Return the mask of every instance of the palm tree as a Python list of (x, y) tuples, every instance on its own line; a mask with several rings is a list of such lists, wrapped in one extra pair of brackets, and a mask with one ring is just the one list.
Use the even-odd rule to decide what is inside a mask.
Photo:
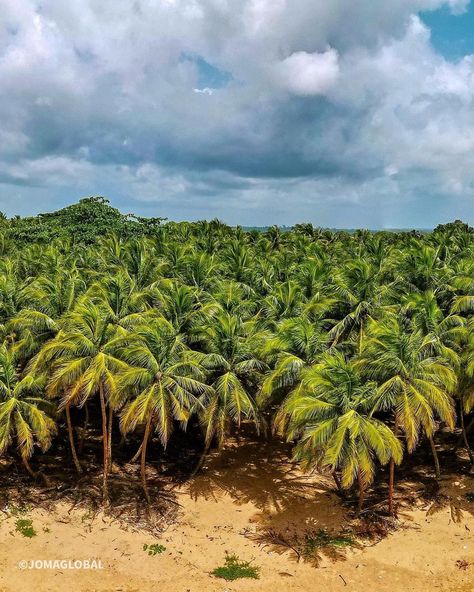
[(342, 487), (349, 488), (356, 479), (359, 487), (358, 513), (362, 508), (364, 493), (374, 479), (376, 459), (383, 465), (391, 461), (399, 465), (402, 459), (402, 448), (399, 441), (390, 429), (381, 421), (373, 417), (373, 410), (377, 395), (377, 384), (373, 381), (363, 382), (354, 363), (346, 360), (341, 352), (323, 354), (320, 362), (305, 370), (300, 384), (284, 401), (276, 417), (275, 428), (290, 441), (295, 441), (294, 458), (305, 469), (329, 470), (334, 473), (340, 470), (342, 479)]
[(50, 276), (40, 275), (25, 287), (23, 294), (25, 301), (25, 307), (7, 323), (8, 329), (15, 334), (15, 348), (21, 358), (27, 360), (36, 354), (44, 343), (54, 337), (60, 329), (62, 317), (74, 307), (77, 297), (82, 290), (84, 285), (73, 263), (71, 269), (57, 269), (54, 274)]
[(130, 398), (121, 415), (121, 428), (125, 434), (134, 430), (139, 425), (145, 426), (141, 450), (141, 476), (144, 493), (149, 502), (149, 497), (146, 479), (146, 456), (148, 440), (153, 431), (157, 433), (162, 444), (165, 449), (173, 429), (174, 421), (178, 421), (185, 427), (193, 410), (198, 406), (198, 398), (212, 390), (204, 383), (205, 375), (199, 360), (202, 357), (188, 348), (171, 323), (162, 318), (140, 326), (132, 335), (122, 338), (118, 344), (118, 353), (128, 366), (119, 376), (119, 387)]
[(75, 448), (69, 410), (71, 406), (82, 407), (92, 396), (99, 395), (102, 421), (103, 455), (103, 494), (108, 497), (107, 479), (111, 466), (111, 445), (113, 412), (121, 403), (117, 387), (117, 374), (127, 366), (114, 355), (114, 341), (118, 336), (118, 329), (108, 311), (89, 301), (82, 301), (64, 321), (64, 326), (55, 338), (45, 344), (32, 365), (32, 369), (41, 368), (49, 369), (49, 378), (46, 391), (50, 397), (59, 398), (59, 408), (66, 410), (69, 438), (73, 457), (77, 470), (81, 471)]
[(356, 345), (355, 349), (358, 353), (362, 350), (366, 328), (371, 319), (375, 318), (381, 311), (385, 295), (390, 292), (390, 284), (382, 285), (381, 280), (382, 271), (364, 259), (359, 258), (349, 262), (335, 277), (335, 292), (344, 308), (342, 318), (334, 324), (330, 332), (330, 336), (333, 340), (333, 345), (338, 344), (343, 339), (352, 338)]
[(210, 373), (211, 390), (206, 392), (201, 399), (203, 410), (200, 414), (205, 436), (205, 450), (203, 458), (215, 435), (220, 449), (224, 443), (231, 423), (240, 424), (243, 418), (250, 420), (259, 428), (259, 415), (254, 396), (266, 366), (258, 356), (257, 351), (261, 339), (257, 326), (253, 321), (243, 322), (239, 317), (223, 312), (213, 317), (203, 331), (202, 338), (206, 354), (203, 360), (203, 365)]
[(142, 291), (153, 283), (158, 280), (161, 275), (166, 272), (168, 266), (166, 262), (157, 260), (156, 254), (153, 242), (149, 240), (144, 239), (128, 241), (122, 248), (118, 247), (118, 255), (115, 259), (118, 271), (125, 268), (132, 279), (138, 291)]
[(301, 296), (301, 289), (296, 282), (290, 281), (288, 282), (278, 283), (264, 301), (263, 309), (264, 315), (275, 322), (285, 318), (297, 317), (302, 313), (304, 308)]
[(272, 395), (280, 390), (287, 390), (297, 388), (306, 369), (317, 363), (328, 345), (328, 337), (323, 328), (325, 319), (319, 319), (312, 322), (304, 316), (299, 318), (287, 319), (280, 322), (275, 335), (264, 341), (262, 351), (263, 357), (271, 364), (273, 369), (266, 376), (259, 394), (259, 402), (264, 403)]
[(201, 294), (198, 289), (190, 287), (175, 280), (168, 280), (156, 285), (151, 286), (148, 291), (148, 300), (151, 307), (156, 310), (173, 325), (177, 332), (189, 341), (192, 341), (196, 334), (205, 322), (219, 307), (213, 302), (209, 295)]
[(48, 414), (47, 410), (51, 411), (51, 404), (42, 397), (44, 390), (44, 380), (38, 379), (27, 373), (24, 377), (19, 376), (16, 370), (16, 361), (13, 352), (3, 343), (0, 347), (0, 454), (4, 453), (14, 440), (17, 445), (22, 461), (27, 471), (34, 477), (40, 475), (32, 470), (29, 464), (29, 460), (33, 454), (35, 444), (44, 452), (49, 449), (53, 437), (56, 432), (56, 425), (54, 419)]
[[(456, 374), (444, 359), (429, 353), (433, 340), (430, 336), (426, 337), (419, 331), (411, 332), (405, 321), (394, 315), (386, 315), (382, 321), (370, 323), (369, 332), (369, 339), (356, 363), (367, 379), (377, 381), (379, 385), (376, 409), (380, 411), (392, 411), (394, 418), (394, 434), (398, 437), (399, 429), (403, 431), (409, 453), (413, 451), (422, 432), (428, 437), (434, 458), (437, 478), (439, 476), (439, 462), (433, 438), (437, 426), (436, 421), (437, 416), (451, 428), (454, 428), (454, 407), (451, 395), (456, 385)], [(389, 495), (389, 512), (393, 512), (394, 462), (390, 462)]]
[(26, 278), (19, 277), (15, 268), (15, 260), (3, 257), (0, 261), (0, 323), (5, 323), (20, 311), (24, 307), (25, 301), (25, 290), (28, 284)]
[(468, 435), (474, 424), (474, 419), (465, 427), (465, 416), (469, 415), (474, 408), (474, 317), (471, 317), (466, 324), (466, 330), (462, 342), (462, 348), (457, 369), (458, 381), (458, 387), (456, 395), (459, 405), (459, 412), (461, 431), (461, 437), (456, 445), (456, 449), (462, 442), (468, 454), (471, 464), (474, 464), (474, 454), (469, 444)]
[(446, 279), (447, 266), (440, 256), (440, 247), (436, 247), (425, 244), (420, 245), (420, 241), (414, 240), (411, 244), (409, 249), (405, 249), (402, 254), (401, 270), (406, 284), (413, 289), (423, 291), (430, 289), (435, 289), (438, 285), (445, 286), (449, 285)]
[(129, 329), (133, 328), (135, 324), (143, 322), (143, 317), (148, 316), (156, 316), (156, 312), (149, 309), (146, 304), (146, 296), (144, 292), (137, 290), (135, 282), (125, 270), (118, 270), (114, 275), (101, 278), (90, 287), (86, 294), (85, 299), (90, 301), (98, 305), (105, 310), (110, 322), (125, 329)]
[(250, 255), (250, 250), (241, 240), (235, 239), (228, 242), (223, 253), (223, 259), (229, 271), (230, 277), (237, 282), (241, 284), (251, 285), (252, 281), (252, 263)]
[(419, 331), (426, 337), (430, 337), (430, 346), (434, 354), (446, 357), (454, 366), (459, 363), (457, 353), (459, 349), (458, 345), (465, 333), (465, 322), (464, 318), (453, 312), (446, 315), (439, 305), (436, 290), (428, 290), (421, 293), (416, 292), (406, 295), (403, 301), (402, 311), (411, 319), (412, 326), (415, 331)]

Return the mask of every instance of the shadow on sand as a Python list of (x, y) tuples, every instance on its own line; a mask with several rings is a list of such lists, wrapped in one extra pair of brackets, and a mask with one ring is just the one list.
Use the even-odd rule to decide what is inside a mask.
[(149, 506), (145, 500), (140, 482), (138, 465), (125, 463), (113, 463), (108, 486), (108, 498), (104, 499), (102, 487), (102, 466), (100, 462), (100, 441), (96, 451), (94, 446), (90, 445), (81, 458), (84, 471), (81, 475), (77, 474), (66, 450), (60, 446), (38, 457), (35, 463), (35, 469), (40, 471), (47, 477), (48, 485), (44, 484), (42, 480), (34, 480), (23, 470), (18, 460), (6, 459), (1, 467), (0, 490), (0, 509), (9, 507), (28, 508), (40, 508), (50, 511), (60, 502), (69, 506), (69, 513), (78, 508), (85, 509), (92, 517), (101, 512), (125, 528), (145, 529), (151, 532), (158, 532), (176, 519), (179, 509), (176, 495), (167, 480), (157, 478), (157, 471), (150, 467), (151, 477), (149, 486), (152, 502)]

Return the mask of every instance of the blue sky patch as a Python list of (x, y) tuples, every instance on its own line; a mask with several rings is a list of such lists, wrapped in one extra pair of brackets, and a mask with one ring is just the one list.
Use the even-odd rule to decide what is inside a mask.
[(195, 56), (184, 54), (183, 53), (182, 60), (189, 60), (194, 62), (198, 69), (198, 79), (197, 84), (199, 88), (203, 88), (216, 89), (225, 87), (233, 78), (230, 72), (222, 70), (207, 62), (204, 58), (199, 55)]
[(431, 29), (431, 41), (436, 50), (449, 60), (457, 60), (468, 54), (474, 54), (474, 4), (471, 2), (466, 12), (457, 15), (452, 13), (448, 7), (444, 7), (434, 11), (420, 13), (421, 20)]

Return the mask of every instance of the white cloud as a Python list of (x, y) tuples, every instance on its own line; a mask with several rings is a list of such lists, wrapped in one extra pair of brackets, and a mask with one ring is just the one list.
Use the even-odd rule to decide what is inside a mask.
[(314, 95), (325, 94), (336, 82), (339, 74), (338, 57), (338, 52), (331, 48), (323, 53), (309, 53), (302, 51), (293, 53), (288, 57), (277, 64), (275, 68), (275, 72), (278, 82), (285, 88), (292, 93), (299, 95)]
[(452, 14), (457, 15), (463, 14), (467, 11), (470, 1), (471, 0), (448, 0), (448, 3), (451, 10)]
[(194, 92), (198, 94), (202, 94), (211, 95), (214, 93), (214, 89), (207, 87), (205, 87), (201, 89), (199, 88), (194, 88), (193, 91)]

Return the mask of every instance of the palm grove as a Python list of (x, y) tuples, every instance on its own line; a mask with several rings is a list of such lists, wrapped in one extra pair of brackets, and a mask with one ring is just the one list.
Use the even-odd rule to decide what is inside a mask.
[(146, 475), (147, 449), (151, 438), (166, 447), (174, 431), (198, 423), (202, 435), (198, 443), (203, 459), (211, 447), (220, 448), (242, 421), (292, 442), (294, 459), (305, 470), (317, 470), (332, 476), (339, 488), (357, 491), (359, 510), (380, 466), (388, 466), (388, 510), (393, 514), (396, 468), (418, 447), (426, 447), (433, 456), (433, 472), (439, 479), (441, 468), (437, 448), (440, 431), (459, 430), (458, 448), (474, 461), (469, 445), (474, 396), (474, 230), (460, 221), (442, 226), (430, 233), (358, 231), (354, 233), (324, 230), (303, 223), (287, 231), (274, 227), (261, 231), (229, 227), (218, 221), (178, 223), (122, 215), (102, 198), (89, 198), (53, 214), (0, 220), (0, 307), (2, 339), (0, 350), (0, 452), (19, 461), (35, 479), (41, 474), (32, 455), (47, 451), (58, 438), (66, 440), (78, 474), (88, 469), (80, 455), (84, 439), (93, 431), (101, 434), (103, 495), (106, 500), (116, 441), (133, 433), (141, 442), (134, 460), (139, 461), (144, 495), (150, 501)]

